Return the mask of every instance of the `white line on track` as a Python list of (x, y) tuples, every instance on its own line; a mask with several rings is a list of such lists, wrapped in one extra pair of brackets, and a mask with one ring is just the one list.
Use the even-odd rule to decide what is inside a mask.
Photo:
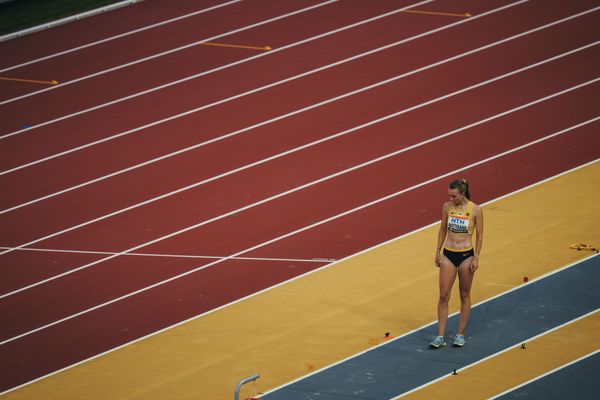
[[(192, 317), (110, 349), (60, 369), (52, 372), (0, 393), (2, 395), (8, 393), (90, 361), (99, 358), (116, 351), (172, 329), (202, 317), (216, 312), (293, 282), (304, 278), (335, 266), (340, 263), (358, 256), (369, 252), (401, 239), (412, 235), (439, 224), (439, 222), (434, 222), (388, 240), (343, 258), (337, 261), (276, 284), (246, 296)], [(481, 204), (483, 206), (491, 204), (514, 195), (558, 178), (593, 164), (600, 161), (600, 158), (586, 163), (521, 188)], [(269, 391), (269, 393), (280, 388), (332, 367), (343, 362), (359, 356), (374, 348), (363, 351), (331, 365), (304, 376), (279, 387)], [(559, 272), (594, 256), (593, 255), (574, 263), (563, 267), (534, 279), (525, 284), (530, 284)], [(437, 323), (437, 321), (434, 321), (421, 327), (397, 337), (391, 340), (397, 340), (409, 334)], [(483, 302), (489, 301), (518, 289), (516, 288), (497, 295)], [(375, 347), (384, 346), (387, 342)], [(449, 316), (457, 315), (457, 312)]]
[[(511, 388), (488, 399), (489, 400), (494, 400), (499, 398), (522, 387), (526, 386), (534, 382), (568, 367), (595, 355), (600, 353), (600, 349), (598, 349), (558, 367), (544, 373), (518, 385)], [(595, 311), (597, 313), (600, 309)]]
[(298, 234), (364, 209), (399, 196), (403, 194), (451, 176), (529, 147), (595, 122), (600, 120), (600, 116), (588, 120), (535, 140), (462, 167), (409, 187), (346, 211), (267, 241), (235, 253), (223, 259), (217, 260), (145, 287), (73, 314), (42, 326), (7, 339), (0, 342), (0, 346), (30, 335), (56, 325), (86, 314), (112, 304), (197, 272), (222, 263), (233, 258), (269, 245), (284, 239)]
[[(313, 41), (361, 25), (375, 21), (425, 3), (414, 4), (398, 10), (378, 16), (306, 39), (263, 53), (181, 79), (99, 105), (35, 125), (28, 128), (1, 135), (0, 140), (9, 137), (92, 111), (162, 89), (244, 63)], [(271, 88), (345, 63), (357, 59), (373, 54), (409, 41), (417, 39), (482, 17), (523, 3), (530, 0), (521, 0), (516, 2), (448, 25), (378, 48), (351, 57), (301, 74), (254, 89), (217, 102), (168, 117), (116, 135), (111, 136), (100, 141), (90, 143), (90, 145), (101, 143), (127, 134), (191, 114), (201, 110)]]
[[(1, 135), (0, 140), (41, 127), (49, 125), (63, 120), (93, 111), (172, 86), (238, 65), (247, 62), (298, 46), (364, 24), (398, 13), (412, 7), (415, 7), (434, 0), (426, 0), (426, 1), (408, 6), (398, 10), (365, 20), (297, 42), (263, 53), (209, 70), (171, 82), (121, 98), (51, 120), (28, 127), (28, 128)], [(208, 108), (277, 86), (296, 79), (324, 70), (351, 60), (365, 56), (368, 53), (363, 53), (345, 60), (298, 75), (224, 99), (214, 103), (180, 113), (109, 137), (57, 154), (59, 156), (91, 146), (126, 135), (136, 132), (143, 129), (177, 119), (202, 110)], [(451, 24), (452, 26), (467, 21), (466, 20)], [(520, 0), (518, 4), (530, 0)], [(5, 104), (0, 101), (0, 105)], [(43, 162), (48, 159), (42, 159)], [(43, 90), (50, 90), (50, 88)]]
[[(172, 49), (110, 68), (88, 75), (70, 80), (63, 83), (25, 94), (11, 99), (0, 101), (0, 105), (6, 104), (20, 100), (39, 94), (75, 84), (96, 77), (148, 61), (196, 46), (221, 38), (260, 26), (314, 9), (337, 2), (339, 0), (327, 0), (327, 1), (263, 21), (221, 34), (200, 40)], [(219, 68), (224, 69), (225, 67), (238, 64), (260, 56), (265, 56), (284, 49), (280, 48), (252, 57)], [(30, 128), (12, 133), (7, 135), (0, 136), (0, 139), (22, 132), (30, 130), (41, 125), (37, 125)], [(434, 0), (426, 0), (427, 3)]]
[[(511, 350), (517, 348), (524, 342), (530, 342), (553, 332), (571, 324), (591, 316), (600, 311), (600, 307), (585, 314), (538, 334), (507, 347), (499, 351), (465, 366), (460, 368), (461, 371), (468, 369)], [(448, 374), (426, 383), (392, 398), (391, 400), (399, 399), (430, 385), (447, 378), (453, 374)], [(595, 255), (577, 261), (556, 271), (541, 276), (534, 281), (537, 281), (576, 265), (595, 256)], [(521, 286), (495, 296), (482, 302), (477, 304), (477, 306), (518, 289), (526, 285), (521, 285)], [(435, 322), (428, 325), (429, 326), (436, 323)], [(454, 315), (458, 314), (458, 312), (453, 314)], [(530, 285), (533, 282), (529, 282)]]
[[(253, 94), (314, 74), (376, 53), (453, 27), (503, 10), (508, 6), (504, 6), (471, 18), (467, 20), (463, 20), (413, 36), (401, 40), (321, 67), (257, 88), (208, 104), (153, 122), (92, 142), (6, 170), (0, 172), (0, 176), (7, 174), (78, 151), (161, 124), (177, 119)], [(398, 76), (327, 100), (268, 120), (251, 126), (257, 127), (280, 120), (304, 111), (316, 108), (334, 101), (383, 85), (392, 81), (450, 61), (457, 58), (452, 58)], [(195, 145), (163, 156), (168, 157), (234, 136), (245, 131), (242, 129)], [(59, 120), (53, 120), (25, 129), (30, 130)], [(581, 16), (577, 14), (566, 18), (572, 19)], [(552, 24), (558, 24), (566, 21), (560, 20)], [(537, 28), (538, 30), (547, 28), (547, 26)], [(533, 33), (529, 31), (520, 35)], [(462, 56), (469, 55), (464, 52)], [(66, 116), (59, 119), (60, 120), (70, 116)], [(515, 4), (521, 4), (523, 0)]]
[[(539, 27), (486, 45), (437, 62), (364, 87), (314, 104), (261, 122), (229, 133), (164, 155), (88, 181), (79, 184), (17, 205), (0, 211), (0, 215), (48, 199), (116, 176), (196, 149), (249, 131), (290, 117), (325, 105), (372, 89), (412, 75), (444, 64), (490, 48), (527, 35), (564, 22), (590, 12), (586, 11)], [(70, 152), (80, 150), (85, 147), (89, 147), (89, 144), (74, 149), (8, 170), (0, 172), (0, 175), (7, 174), (26, 167), (64, 155)], [(90, 145), (97, 144), (100, 142), (95, 142)], [(411, 38), (405, 40), (411, 40)]]
[(133, 30), (92, 42), (83, 45), (35, 59), (16, 65), (0, 69), (0, 73), (1, 73), (51, 59), (78, 51), (128, 36), (179, 21), (224, 7), (241, 2), (241, 0), (233, 0), (224, 3), (186, 14)]
[[(328, 0), (328, 1), (300, 10), (274, 18), (252, 25), (219, 35), (204, 39), (173, 49), (117, 66), (82, 77), (71, 80), (67, 82), (0, 102), (0, 105), (2, 105), (29, 97), (52, 90), (56, 90), (60, 88), (93, 78), (154, 59), (196, 46), (200, 45), (204, 43), (265, 24), (313, 9), (339, 1), (337, 0)], [(167, 84), (168, 86), (224, 69), (250, 61), (261, 57), (265, 57), (278, 52), (349, 29), (381, 19), (408, 9), (432, 2), (434, 0), (423, 0), (423, 1), (374, 17), (331, 31), (288, 45), (282, 46), (272, 50), (213, 69), (202, 73)], [(27, 131), (38, 126), (36, 126), (23, 130), (12, 133), (14, 134)], [(2, 139), (12, 134), (0, 136), (0, 139)]]
[[(594, 44), (584, 46), (496, 77), (414, 106), (357, 126), (288, 151), (208, 179), (129, 207), (34, 240), (1, 252), (0, 256), (34, 244), (124, 212), (156, 200), (219, 179), (224, 176), (232, 174), (272, 160), (330, 140), (398, 116), (423, 107), (505, 78), (544, 64), (588, 48)], [(260, 201), (191, 226), (154, 240), (124, 251), (126, 253), (188, 231), (278, 198), (324, 181), (330, 179), (415, 148), (492, 120), (563, 94), (597, 82), (600, 78), (589, 81), (544, 97), (466, 126), (424, 141), (370, 161), (350, 168)], [(0, 299), (5, 297), (72, 273), (118, 256), (114, 255), (46, 279), (6, 294), (0, 295)]]
[[(13, 248), (4, 246), (0, 246), (0, 249), (36, 252), (63, 253), (78, 254), (103, 255), (116, 255), (120, 253), (114, 252), (103, 251), (81, 250), (58, 249), (40, 248)], [(131, 252), (120, 255), (127, 256), (154, 257), (165, 258), (207, 259), (225, 259), (229, 257), (226, 256), (214, 256), (198, 255), (176, 254), (141, 253)], [(228, 259), (237, 260), (262, 261), (279, 261), (302, 262), (332, 262), (337, 260), (331, 258), (317, 257), (309, 259), (287, 258), (275, 258), (253, 257), (230, 257)]]

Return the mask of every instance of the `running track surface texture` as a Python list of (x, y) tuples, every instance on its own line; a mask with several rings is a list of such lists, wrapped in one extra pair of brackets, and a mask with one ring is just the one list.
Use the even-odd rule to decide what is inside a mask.
[[(598, 99), (600, 91), (600, 7), (596, 1), (377, 1), (305, 1), (173, 2), (154, 0), (0, 44), (0, 76), (60, 81), (53, 86), (2, 80), (0, 86), (0, 183), (5, 189), (0, 197), (0, 335), (1, 391), (7, 391), (189, 319), (203, 315), (238, 300), (436, 221), (449, 179), (466, 176), (477, 194), (477, 202), (487, 201), (600, 158)], [(252, 46), (257, 48), (210, 46), (205, 42)], [(470, 17), (433, 14), (469, 12)], [(432, 14), (405, 13), (408, 8)]]

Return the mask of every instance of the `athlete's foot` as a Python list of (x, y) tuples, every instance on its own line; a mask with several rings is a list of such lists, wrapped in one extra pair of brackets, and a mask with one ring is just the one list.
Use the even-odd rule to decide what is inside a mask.
[(444, 336), (437, 336), (429, 343), (430, 347), (438, 349), (436, 348), (438, 348), (446, 346), (446, 342), (445, 341)]
[(453, 346), (458, 347), (463, 347), (465, 343), (465, 339), (463, 335), (457, 334), (454, 338), (452, 344)]

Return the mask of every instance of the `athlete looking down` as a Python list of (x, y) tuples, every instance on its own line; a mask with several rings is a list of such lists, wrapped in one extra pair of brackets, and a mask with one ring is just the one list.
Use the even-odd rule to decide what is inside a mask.
[[(470, 201), (469, 184), (465, 179), (451, 181), (448, 191), (450, 201), (443, 204), (441, 221), (435, 258), (435, 264), (439, 269), (439, 286), (440, 292), (437, 310), (438, 314), (438, 334), (429, 345), (435, 349), (446, 345), (444, 336), (448, 315), (448, 305), (452, 287), (457, 275), (459, 279), (460, 298), (461, 302), (459, 326), (457, 334), (453, 338), (452, 345), (462, 347), (465, 343), (464, 332), (470, 315), (471, 307), (470, 292), (474, 274), (479, 265), (479, 256), (482, 248), (483, 234), (483, 217), (482, 208)], [(476, 234), (476, 245), (473, 249), (472, 238), (474, 230)]]

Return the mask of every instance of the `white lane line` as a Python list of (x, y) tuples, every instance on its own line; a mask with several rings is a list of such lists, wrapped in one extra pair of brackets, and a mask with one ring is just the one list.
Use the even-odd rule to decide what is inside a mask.
[[(453, 27), (461, 24), (466, 23), (520, 4), (529, 0), (522, 0), (478, 15), (467, 20), (463, 20), (443, 26), (439, 28), (386, 45), (315, 69), (257, 88), (205, 105), (174, 115), (92, 142), (7, 170), (0, 172), (0, 176), (9, 173), (43, 162), (59, 157), (124, 136), (161, 124), (190, 115), (197, 112), (219, 105), (299, 79), (376, 53)], [(221, 67), (207, 71), (160, 86), (84, 110), (41, 123), (30, 127), (0, 136), (1, 139), (44, 126), (127, 100), (145, 94), (217, 71), (230, 66), (268, 55), (269, 54), (261, 54)], [(280, 51), (313, 40), (314, 37), (270, 51), (269, 53)], [(332, 31), (323, 35), (328, 35), (337, 31)], [(229, 137), (226, 135), (218, 139), (223, 139)], [(576, 18), (579, 14), (571, 17)]]
[[(292, 153), (347, 134), (426, 106), (442, 100), (519, 73), (581, 50), (591, 45), (582, 47), (519, 69), (460, 90), (380, 118), (305, 145), (240, 168), (177, 190), (146, 201), (86, 222), (20, 245), (0, 253), (0, 255), (8, 254), (13, 251), (42, 241), (124, 212), (156, 200), (215, 180), (227, 175), (249, 168)], [(538, 103), (594, 83), (600, 79), (600, 77), (561, 91), (504, 112), (430, 139), (387, 155), (356, 166), (310, 183), (309, 185), (313, 185), (384, 159), (462, 131)], [(282, 196), (308, 186), (304, 185), (299, 187), (234, 211), (222, 215), (216, 219), (223, 218)], [(217, 220), (213, 218), (158, 239), (161, 240)], [(20, 289), (18, 291), (24, 290), (34, 286), (61, 277), (56, 276)], [(138, 248), (157, 242), (153, 241), (128, 250), (133, 251)], [(0, 299), (16, 292), (0, 295)], [(80, 269), (92, 266), (88, 264), (78, 268)], [(76, 269), (63, 273), (68, 274), (78, 270)]]
[[(427, 0), (419, 3), (388, 13), (353, 24), (284, 46), (277, 48), (265, 53), (261, 53), (232, 63), (221, 66), (149, 89), (121, 98), (51, 120), (34, 125), (30, 127), (12, 132), (4, 135), (0, 135), (0, 140), (41, 127), (45, 126), (73, 117), (93, 111), (172, 86), (226, 69), (235, 66), (307, 43), (364, 24), (389, 16), (388, 14), (396, 14), (409, 8), (424, 4), (434, 0)], [(220, 101), (209, 105), (210, 107), (276, 86), (284, 83), (334, 66), (339, 64), (335, 63), (328, 66), (276, 82)], [(134, 129), (130, 131), (123, 132), (89, 144), (93, 145), (125, 135), (159, 124), (197, 112), (204, 108), (200, 107), (153, 122)], [(521, 0), (520, 3), (529, 0)], [(81, 149), (75, 148), (74, 151)], [(0, 105), (4, 104), (0, 101)], [(348, 60), (339, 63), (350, 61)]]
[[(0, 102), (0, 106), (6, 104), (52, 90), (54, 90), (86, 80), (93, 78), (154, 59), (193, 47), (227, 36), (281, 19), (326, 5), (339, 1), (337, 0), (328, 0), (328, 1), (258, 23), (223, 34), (204, 39), (173, 49), (104, 70), (85, 76), (68, 81), (67, 82)], [(407, 9), (431, 2), (432, 0), (425, 0), (415, 4), (353, 24), (289, 45), (279, 47), (268, 52), (264, 52), (254, 56), (204, 72), (198, 76), (224, 69), (258, 58), (267, 56), (287, 49), (308, 42), (367, 23), (380, 19), (393, 14), (401, 12)], [(171, 85), (183, 80), (179, 80), (167, 85)], [(7, 135), (2, 135), (0, 139), (7, 137)], [(16, 133), (26, 131), (26, 130), (14, 132)]]
[[(411, 7), (415, 7), (423, 3), (418, 3), (410, 6), (344, 27), (274, 49), (266, 53), (262, 53), (222, 66), (193, 75), (140, 92), (102, 104), (35, 125), (30, 127), (2, 135), (0, 139), (6, 138), (76, 116), (143, 95), (225, 69), (291, 48), (365, 24), (375, 20), (384, 18), (392, 14), (397, 14)], [(211, 105), (212, 106), (235, 99), (273, 87), (356, 59), (384, 50), (407, 41), (405, 38), (404, 40), (351, 57), (335, 63), (331, 64), (261, 87), (237, 95), (220, 101)], [(462, 20), (425, 33), (408, 39), (411, 40), (449, 28), (513, 6), (521, 4), (530, 0), (521, 0), (517, 2), (471, 18), (467, 20)], [(204, 108), (197, 108), (178, 114), (174, 115), (147, 125), (137, 128), (137, 130), (152, 126), (185, 116), (203, 109)], [(106, 139), (110, 140), (133, 132), (127, 132), (112, 136)]]
[[(502, 10), (507, 7), (503, 7), (479, 15), (468, 20), (463, 20), (410, 37), (324, 66), (278, 81), (211, 103), (177, 114), (110, 136), (73, 148), (0, 172), (0, 176), (7, 174), (85, 149), (103, 143), (158, 125), (178, 119), (253, 94), (335, 67), (373, 54), (441, 31), (485, 16)], [(388, 83), (399, 78), (395, 77), (330, 99), (278, 117), (253, 125), (255, 127), (274, 122), (292, 115), (321, 106), (348, 96)], [(228, 138), (245, 131), (242, 130), (227, 134), (196, 145), (201, 146)], [(83, 113), (79, 112), (61, 118), (36, 125), (16, 133), (42, 126)], [(193, 147), (179, 150), (179, 152), (198, 147)], [(419, 69), (410, 72), (414, 73), (424, 70)], [(441, 63), (436, 63), (429, 66), (431, 68)], [(103, 104), (92, 109), (103, 108)], [(553, 24), (558, 24), (565, 21), (560, 20)], [(400, 77), (407, 76), (411, 73), (398, 76)], [(580, 15), (575, 15), (569, 18), (575, 18)], [(447, 59), (447, 63), (453, 59)], [(170, 154), (180, 154), (176, 152)]]
[[(14, 206), (0, 211), (1, 214), (13, 211), (93, 184), (149, 165), (212, 144), (249, 131), (299, 114), (372, 89), (406, 77), (438, 66), (507, 42), (567, 21), (593, 11), (588, 11), (565, 18), (484, 46), (400, 75), (391, 78), (329, 99), (264, 121), (238, 130), (155, 158), (114, 172), (58, 191)], [(0, 173), (2, 175), (46, 161), (105, 141), (103, 138), (102, 140), (61, 153), (27, 164)], [(133, 130), (143, 129), (148, 126), (144, 126)], [(127, 131), (122, 135), (131, 133), (133, 131)]]
[(197, 272), (222, 263), (235, 257), (239, 257), (246, 253), (259, 249), (279, 241), (338, 219), (361, 210), (386, 201), (408, 192), (464, 171), (543, 142), (555, 137), (600, 120), (600, 116), (596, 117), (527, 143), (495, 155), (467, 165), (404, 189), (333, 216), (288, 233), (251, 247), (240, 251), (223, 259), (212, 262), (169, 278), (97, 305), (47, 324), (7, 339), (0, 342), (0, 346), (14, 341), (40, 331), (112, 304)]
[[(281, 282), (223, 305), (184, 320), (115, 347), (90, 357), (17, 386), (0, 393), (2, 395), (16, 390), (49, 377), (116, 351), (195, 320), (204, 316), (214, 313), (262, 294), (295, 281), (320, 272), (335, 266), (338, 264), (374, 250), (401, 239), (412, 235), (439, 224), (439, 222), (434, 222), (365, 249), (329, 264)], [(480, 204), (483, 206), (491, 204), (514, 195), (591, 165), (600, 161), (599, 158), (526, 186), (500, 196), (487, 202)], [(370, 350), (366, 350), (302, 377), (297, 379), (282, 386), (271, 390), (269, 393), (280, 388), (332, 367), (343, 362), (359, 356)], [(579, 262), (582, 262), (594, 256), (592, 255), (574, 263), (531, 280), (529, 284), (548, 276), (552, 275), (572, 266)], [(437, 323), (437, 321), (432, 322), (405, 334), (391, 340), (397, 340), (412, 333)], [(501, 296), (510, 292), (510, 291), (498, 295), (483, 301), (485, 302)], [(449, 316), (459, 314), (457, 312)], [(376, 347), (386, 345), (384, 343)]]
[[(461, 371), (468, 369), (511, 350), (519, 347), (524, 342), (530, 342), (553, 332), (571, 324), (586, 318), (600, 311), (600, 307), (585, 314), (559, 325), (555, 326), (555, 327), (514, 344), (499, 351), (465, 366), (460, 368)], [(426, 383), (392, 398), (391, 400), (399, 399), (430, 385), (447, 378), (453, 374), (451, 372), (449, 375), (445, 375), (436, 379)], [(566, 267), (542, 276), (535, 280), (536, 281), (571, 267), (589, 259), (596, 255), (574, 262)], [(520, 288), (515, 288), (500, 295), (504, 295)], [(478, 304), (479, 305), (484, 303), (485, 301)], [(496, 296), (491, 299), (495, 298), (500, 296)], [(524, 284), (519, 287), (525, 286)], [(458, 314), (457, 312), (452, 315)]]
[[(247, 30), (251, 29), (279, 20), (311, 10), (337, 2), (339, 0), (327, 0), (327, 1), (266, 20), (211, 37), (203, 39), (172, 49), (123, 64), (119, 65), (88, 75), (73, 79), (57, 85), (9, 99), (0, 101), (0, 105), (4, 105), (49, 91), (48, 89), (53, 90), (78, 83), (83, 81), (103, 75), (125, 68), (168, 55), (221, 38)], [(224, 68), (244, 62), (244, 59), (235, 63), (229, 64), (219, 68)], [(34, 128), (40, 125), (37, 125), (30, 128), (12, 133), (14, 134), (26, 131)], [(266, 53), (259, 54), (265, 56), (275, 52), (275, 49)], [(2, 135), (0, 139), (10, 136), (8, 135)], [(251, 57), (245, 60), (253, 59)], [(428, 2), (434, 0), (426, 0)]]
[[(184, 153), (246, 132), (284, 119), (322, 106), (372, 89), (420, 72), (424, 71), (478, 52), (507, 42), (527, 35), (560, 23), (580, 15), (575, 15), (570, 17), (515, 35), (467, 52), (437, 62), (367, 86), (323, 101), (264, 121), (218, 137), (164, 155), (100, 177), (82, 183), (14, 206), (0, 211), (0, 214), (6, 213), (51, 198), (113, 177)], [(2, 175), (57, 157), (64, 155), (69, 152), (76, 151), (88, 146), (81, 147), (61, 153), (18, 167), (0, 173)], [(90, 145), (100, 143), (95, 142)]]
[(526, 386), (534, 382), (568, 367), (595, 355), (600, 353), (600, 349), (599, 349), (578, 358), (558, 367), (544, 373), (523, 383), (509, 389), (488, 399), (490, 400), (494, 400), (499, 398), (522, 387)]
[[(37, 243), (103, 220), (170, 196), (205, 184), (253, 167), (318, 144), (336, 137), (340, 137), (346, 134), (354, 132), (365, 127), (394, 117), (440, 100), (438, 98), (424, 103), (398, 112), (350, 129), (337, 133), (333, 135), (288, 151), (256, 162), (208, 179), (193, 184), (145, 201), (82, 223), (34, 240), (16, 247), (9, 248), (5, 251), (0, 253), (0, 255), (6, 254), (26, 247)], [(461, 132), (535, 105), (581, 88), (595, 83), (599, 81), (600, 77), (574, 86), (532, 101), (448, 132), (442, 134), (423, 141), (414, 145), (410, 146), (344, 170), (314, 182), (315, 184), (323, 181), (383, 160), (401, 153)]]
[(52, 54), (15, 65), (0, 69), (0, 73), (1, 73), (51, 59), (78, 51), (101, 44), (125, 37), (148, 30), (186, 19), (195, 16), (221, 8), (240, 2), (242, 0), (234, 0), (186, 14), (167, 20), (146, 26), (89, 43)]
[[(63, 253), (74, 254), (107, 255), (115, 255), (120, 253), (114, 252), (103, 251), (81, 250), (57, 249), (41, 248), (13, 248), (5, 246), (0, 246), (0, 249), (36, 252)], [(199, 255), (177, 254), (139, 253), (132, 252), (123, 254), (121, 255), (125, 256), (154, 257), (165, 258), (175, 258), (198, 259), (226, 259), (228, 256), (213, 256)], [(253, 257), (231, 257), (228, 259), (237, 260), (260, 261), (279, 261), (320, 263), (337, 261), (335, 259), (329, 258), (317, 257), (309, 259), (287, 258), (275, 258)]]

